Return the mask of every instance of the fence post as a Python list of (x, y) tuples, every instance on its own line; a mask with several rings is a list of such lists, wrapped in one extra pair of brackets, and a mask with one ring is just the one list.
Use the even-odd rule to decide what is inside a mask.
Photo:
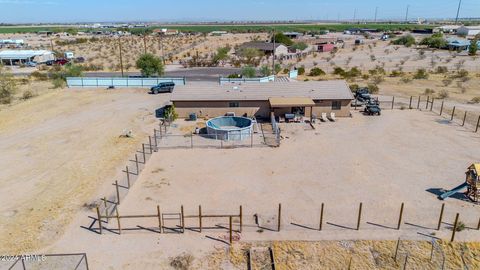
[(427, 111), (428, 107), (430, 100), (430, 96), (427, 96), (426, 107), (425, 108)]
[(400, 238), (398, 238), (395, 251), (394, 258), (395, 262), (397, 261), (397, 257), (400, 243)]
[(152, 143), (151, 136), (147, 137), (149, 138), (149, 146), (150, 154), (153, 154), (153, 150), (152, 147), (153, 149)]
[(159, 226), (159, 232), (161, 235), (162, 231), (162, 222), (160, 208), (158, 204), (157, 207), (157, 211)]
[(442, 115), (444, 104), (444, 100), (442, 100), (442, 102), (440, 112), (440, 117)]
[(129, 189), (130, 187), (130, 175), (128, 166), (126, 166), (126, 170), (127, 180), (127, 185)]
[(109, 220), (108, 215), (107, 202), (107, 198), (105, 197), (103, 198), (105, 210), (105, 214), (107, 222), (108, 224)]
[(102, 223), (100, 211), (98, 206), (96, 206), (97, 218), (98, 218), (99, 226), (99, 233), (102, 234)]
[(323, 226), (323, 222), (324, 208), (324, 203), (321, 204), (320, 216), (319, 227), (319, 231), (321, 231)]
[(457, 213), (455, 219), (454, 223), (453, 228), (451, 239), (451, 242), (453, 242), (455, 237), (455, 235), (457, 228), (459, 216), (459, 213)]
[(155, 152), (159, 151), (158, 150), (158, 145), (157, 136), (157, 132), (155, 128), (154, 130), (154, 138), (155, 148)]
[(418, 97), (417, 109), (421, 108), (420, 107), (421, 96)]
[(462, 126), (466, 125), (465, 124), (466, 119), (467, 115), (467, 111), (465, 111), (463, 119)]
[(397, 230), (400, 230), (401, 225), (402, 221), (403, 214), (404, 208), (404, 203), (402, 202), (400, 210), (399, 220), (398, 221)]
[(281, 228), (281, 202), (278, 206), (278, 224), (277, 231), (280, 232)]
[(409, 253), (407, 253), (405, 258), (403, 270), (404, 270), (408, 269), (406, 268), (409, 255), (407, 254)]
[(453, 121), (456, 107), (454, 106), (452, 111), (451, 120), (452, 121)]
[(240, 205), (239, 212), (239, 222), (240, 230), (238, 231), (242, 232), (243, 224), (243, 212), (242, 205)]
[(117, 201), (117, 205), (121, 204), (120, 203), (120, 201), (119, 190), (118, 181), (115, 181), (116, 191)]
[(182, 233), (186, 232), (185, 231), (185, 227), (184, 214), (184, 208), (182, 204), (181, 206), (181, 219), (182, 229)]
[(232, 216), (229, 216), (229, 241), (231, 245), (233, 241), (232, 232)]
[(200, 204), (198, 210), (199, 208), (199, 231), (201, 234), (202, 230), (202, 209)]
[(435, 99), (432, 97), (431, 105), (430, 110), (431, 111), (433, 111), (433, 108)]
[(392, 103), (391, 108), (393, 111), (394, 107), (395, 96), (392, 96)]
[(476, 133), (478, 131), (480, 123), (480, 115), (477, 121), (475, 132)]
[(140, 172), (139, 171), (139, 167), (138, 156), (139, 155), (135, 154), (135, 158), (136, 168), (137, 176), (138, 176)]
[(121, 234), (121, 227), (120, 218), (118, 210), (118, 207), (115, 207), (116, 215), (116, 216), (118, 227), (119, 234)]
[(412, 108), (412, 104), (413, 96), (410, 97), (409, 106), (410, 111)]
[(362, 209), (362, 207), (363, 203), (360, 203), (359, 207), (358, 218), (357, 222), (357, 226), (356, 230), (359, 230), (361, 221)]
[(442, 205), (440, 213), (437, 227), (437, 231), (440, 230), (443, 217), (444, 210), (445, 206), (445, 203), (442, 203)]
[(146, 144), (142, 143), (142, 148), (143, 160), (143, 164), (146, 164), (146, 158), (145, 149), (145, 145)]

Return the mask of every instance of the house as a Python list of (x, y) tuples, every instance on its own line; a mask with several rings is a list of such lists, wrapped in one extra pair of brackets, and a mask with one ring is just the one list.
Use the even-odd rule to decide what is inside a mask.
[(457, 31), (461, 26), (457, 25), (442, 25), (444, 26), (437, 27), (433, 29), (434, 34), (435, 33), (440, 33), (438, 32), (445, 33), (456, 33)]
[(316, 45), (318, 53), (319, 52), (329, 52), (334, 50), (335, 46), (334, 44), (326, 43), (328, 44), (323, 44), (321, 43)]
[(480, 34), (480, 26), (463, 26), (457, 29), (457, 35), (468, 36), (474, 36), (478, 34)]
[(298, 32), (284, 32), (283, 34), (287, 37), (291, 39), (297, 39), (303, 36), (303, 34)]
[(160, 35), (171, 36), (180, 34), (179, 33), (179, 31), (175, 29), (168, 29), (164, 28), (162, 29), (157, 29), (153, 30), (154, 33)]
[[(471, 45), (471, 41), (470, 40), (460, 39), (462, 40), (456, 39), (447, 39), (447, 46), (449, 50), (453, 50), (460, 51), (467, 50), (469, 49)], [(480, 47), (480, 41), (477, 41), (477, 43)]]
[(268, 42), (258, 42), (254, 41), (252, 42), (248, 42), (243, 44), (239, 46), (239, 49), (248, 48), (253, 48), (261, 51), (266, 55), (268, 56), (273, 54), (275, 50), (275, 56), (279, 56), (288, 54), (289, 52), (288, 48), (284, 45), (280, 43), (276, 43), (276, 44)]
[(350, 108), (353, 96), (346, 81), (340, 80), (327, 81), (296, 82), (282, 83), (275, 82), (265, 83), (251, 83), (238, 85), (224, 84), (225, 85), (207, 83), (176, 86), (175, 90), (172, 95), (171, 100), (180, 118), (187, 118), (192, 112), (201, 117), (213, 117), (222, 116), (228, 113), (234, 113), (238, 115), (254, 116), (258, 118), (269, 118), (272, 112), (276, 117), (282, 117), (286, 114), (295, 114), (307, 117), (319, 116), (323, 113), (333, 112), (339, 117), (350, 117)]
[(4, 51), (0, 51), (0, 62), (3, 64), (15, 65), (24, 63), (29, 62), (43, 63), (51, 60), (55, 60), (55, 56), (53, 52), (45, 50), (6, 50)]

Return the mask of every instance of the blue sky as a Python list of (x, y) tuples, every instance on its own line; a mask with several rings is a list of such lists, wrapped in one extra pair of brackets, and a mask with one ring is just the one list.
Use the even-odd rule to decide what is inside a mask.
[[(187, 0), (80, 0), (0, 0), (0, 22), (4, 23), (49, 22), (83, 22), (106, 21), (210, 21), (217, 20), (221, 21), (232, 20), (299, 20), (310, 19), (314, 20), (335, 19), (352, 19), (357, 8), (357, 19), (373, 19), (375, 12), (375, 8), (378, 7), (378, 19), (397, 19), (404, 18), (407, 5), (410, 5), (409, 18), (455, 18), (458, 0), (331, 0)], [(463, 0), (460, 17), (480, 17), (480, 0)]]

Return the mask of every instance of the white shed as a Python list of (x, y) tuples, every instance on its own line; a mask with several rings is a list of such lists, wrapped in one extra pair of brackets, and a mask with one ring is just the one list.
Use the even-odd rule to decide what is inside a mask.
[(55, 56), (53, 52), (45, 50), (6, 50), (4, 51), (0, 51), (0, 60), (2, 63), (11, 65), (20, 64), (32, 61), (38, 63), (42, 63), (46, 62), (50, 60), (55, 60)]
[(480, 26), (463, 26), (457, 29), (457, 34), (460, 35), (470, 36), (474, 36), (478, 34), (480, 34)]

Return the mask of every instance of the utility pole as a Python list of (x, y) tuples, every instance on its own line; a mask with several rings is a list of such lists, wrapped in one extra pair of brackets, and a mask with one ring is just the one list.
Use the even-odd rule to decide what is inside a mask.
[(374, 20), (375, 24), (377, 21), (378, 7), (378, 5), (375, 9), (375, 13)]
[(357, 21), (356, 20), (357, 9), (355, 7), (354, 11), (353, 22)]
[(119, 36), (118, 40), (119, 44), (119, 54), (120, 60), (121, 74), (123, 78), (124, 75), (123, 65), (122, 52), (122, 48), (121, 39)]
[(273, 58), (272, 65), (272, 74), (276, 73), (275, 72), (275, 62), (276, 46), (275, 29), (273, 29), (273, 55), (272, 60)]
[(456, 25), (458, 22), (459, 14), (461, 6), (462, 0), (459, 0), (459, 2), (456, 16), (455, 23)]
[(406, 14), (405, 18), (405, 22), (408, 22), (409, 8), (411, 6), (407, 5)]

